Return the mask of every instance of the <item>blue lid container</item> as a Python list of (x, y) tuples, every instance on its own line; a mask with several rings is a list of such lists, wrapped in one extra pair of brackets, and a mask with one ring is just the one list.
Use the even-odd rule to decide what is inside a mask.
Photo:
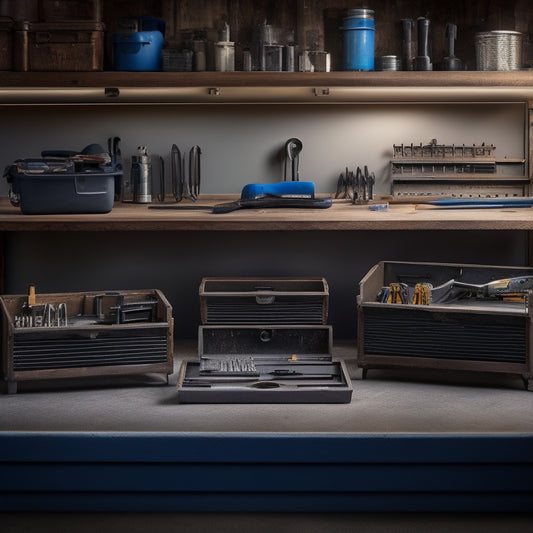
[(162, 64), (162, 50), (164, 42), (164, 35), (159, 31), (140, 31), (142, 32), (113, 34), (112, 40), (113, 48), (113, 58), (115, 70), (124, 71), (157, 71), (161, 70)]
[(366, 8), (348, 10), (347, 15), (343, 20), (343, 24), (341, 27), (343, 34), (343, 70), (368, 71), (374, 70), (374, 36), (375, 32), (374, 15), (374, 11)]

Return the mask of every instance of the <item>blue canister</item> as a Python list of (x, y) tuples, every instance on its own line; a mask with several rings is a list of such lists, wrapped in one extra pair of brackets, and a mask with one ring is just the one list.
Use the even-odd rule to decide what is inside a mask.
[(358, 9), (349, 9), (344, 19), (341, 29), (343, 32), (343, 70), (351, 71), (370, 71), (374, 70), (374, 36), (375, 32), (374, 11), (366, 8), (360, 8)]

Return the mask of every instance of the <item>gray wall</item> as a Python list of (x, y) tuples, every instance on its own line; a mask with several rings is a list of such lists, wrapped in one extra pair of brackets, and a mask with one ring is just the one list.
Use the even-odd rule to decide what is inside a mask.
[[(288, 137), (300, 137), (305, 145), (301, 158), (301, 179), (314, 180), (320, 192), (334, 192), (338, 174), (347, 166), (367, 165), (377, 174), (378, 192), (389, 193), (388, 168), (393, 143), (426, 142), (435, 137), (442, 143), (494, 143), (498, 157), (524, 157), (525, 108), (518, 104), (470, 105), (360, 105), (198, 106), (110, 106), (2, 107), (0, 165), (6, 165), (18, 157), (37, 156), (42, 148), (80, 149), (91, 142), (104, 143), (111, 134), (121, 136), (123, 155), (133, 154), (140, 143), (148, 146), (151, 152), (167, 156), (173, 142), (185, 149), (197, 143), (203, 148), (203, 193), (237, 193), (248, 182), (271, 182), (280, 180), (282, 166), (278, 154)], [(526, 232), (387, 232), (301, 231), (279, 232), (175, 232), (39, 233), (7, 233), (5, 293), (24, 293), (30, 281), (42, 292), (151, 288), (161, 288), (174, 306), (177, 337), (194, 338), (199, 321), (198, 288), (202, 276), (245, 275), (302, 275), (325, 276), (331, 288), (330, 321), (337, 339), (356, 335), (355, 302), (359, 280), (378, 260), (437, 261), (515, 265), (528, 264)]]
[(174, 142), (184, 151), (197, 144), (202, 148), (202, 193), (239, 193), (244, 185), (251, 182), (274, 182), (282, 179), (282, 152), (286, 139), (300, 137), (304, 146), (300, 159), (301, 180), (315, 181), (319, 192), (335, 192), (338, 175), (348, 166), (352, 169), (366, 165), (376, 174), (378, 193), (390, 193), (389, 165), (393, 144), (428, 142), (435, 137), (440, 143), (495, 144), (497, 157), (519, 158), (524, 156), (525, 107), (521, 104), (397, 105), (282, 105), (99, 106), (5, 107), (1, 109), (2, 123), (2, 142), (0, 150), (0, 164), (2, 168), (16, 158), (37, 157), (43, 149), (67, 149), (78, 150), (95, 141), (104, 145), (108, 137), (116, 135), (121, 138), (122, 153), (127, 164), (139, 145), (146, 145), (151, 153), (163, 155), (168, 165), (170, 148)]

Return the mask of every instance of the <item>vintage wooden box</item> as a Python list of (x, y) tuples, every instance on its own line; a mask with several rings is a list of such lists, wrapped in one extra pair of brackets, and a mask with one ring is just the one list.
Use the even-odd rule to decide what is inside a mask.
[(201, 318), (203, 324), (327, 324), (329, 289), (325, 279), (318, 277), (294, 278), (253, 278), (207, 277), (202, 279), (199, 291), (200, 296)]
[[(15, 394), (19, 381), (61, 378), (157, 373), (168, 374), (173, 373), (173, 327), (172, 308), (161, 291), (152, 289), (136, 291), (61, 293), (37, 295), (32, 319), (30, 312), (24, 310), (28, 295), (0, 295), (0, 313), (2, 333), (2, 368), (8, 391)], [(115, 304), (119, 299), (122, 305), (117, 308)], [(47, 314), (53, 318), (44, 318)], [(59, 314), (63, 308), (66, 312)]]
[[(350, 403), (353, 390), (344, 361), (332, 361), (332, 326), (291, 326), (287, 325), (263, 326), (244, 325), (240, 326), (199, 326), (198, 361), (185, 361), (181, 367), (177, 385), (179, 401), (183, 403)], [(227, 368), (239, 364), (239, 372), (246, 367), (247, 371), (229, 375), (225, 372), (212, 372), (213, 366), (217, 369), (221, 366)], [(255, 372), (251, 371), (247, 362), (252, 359)]]
[(381, 303), (376, 300), (381, 288), (392, 283), (404, 283), (411, 287), (418, 283), (430, 283), (436, 287), (453, 279), (466, 283), (483, 284), (499, 279), (526, 276), (533, 276), (533, 268), (453, 264), (389, 262), (383, 261), (374, 266), (360, 282), (360, 293), (357, 299), (358, 315), (358, 366), (363, 369), (363, 378), (369, 369), (407, 367), (518, 374), (522, 376), (529, 390), (533, 390), (533, 367), (531, 359), (531, 297), (527, 296), (524, 301), (505, 302), (500, 299), (460, 299), (447, 303), (432, 303), (428, 305), (415, 305), (411, 303)]
[(19, 71), (99, 71), (103, 70), (104, 46), (104, 26), (101, 22), (85, 21), (66, 21), (61, 22), (20, 22), (15, 25), (15, 39), (14, 70)]

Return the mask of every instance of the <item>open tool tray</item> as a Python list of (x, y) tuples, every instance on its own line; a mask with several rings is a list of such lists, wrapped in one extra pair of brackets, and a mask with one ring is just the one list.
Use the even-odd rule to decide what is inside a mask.
[(332, 326), (248, 326), (219, 326), (199, 326), (199, 361), (185, 362), (181, 367), (177, 386), (180, 403), (350, 403), (353, 390), (343, 361), (332, 361)]
[(374, 266), (360, 282), (360, 293), (358, 297), (358, 366), (363, 369), (363, 377), (371, 368), (426, 368), (519, 374), (523, 377), (529, 390), (533, 390), (530, 329), (531, 325), (531, 294), (527, 293), (523, 301), (504, 301), (500, 298), (463, 298), (426, 305), (416, 305), (409, 303), (382, 303), (376, 300), (382, 288), (394, 283), (403, 283), (410, 287), (409, 293), (413, 295), (413, 287), (418, 283), (429, 283), (435, 288), (451, 280), (480, 285), (502, 279), (533, 275), (533, 268), (435, 263), (410, 263), (382, 261)]
[(326, 280), (318, 277), (298, 278), (224, 278), (208, 277), (203, 279), (199, 288), (202, 324), (327, 324), (329, 290)]
[[(2, 335), (2, 369), (9, 393), (16, 393), (18, 381), (93, 376), (103, 376), (154, 373), (170, 374), (173, 370), (173, 327), (172, 308), (164, 296), (158, 289), (132, 291), (38, 294), (32, 311), (24, 307), (28, 299), (26, 295), (0, 295), (0, 304)], [(59, 315), (57, 309), (67, 311)]]

